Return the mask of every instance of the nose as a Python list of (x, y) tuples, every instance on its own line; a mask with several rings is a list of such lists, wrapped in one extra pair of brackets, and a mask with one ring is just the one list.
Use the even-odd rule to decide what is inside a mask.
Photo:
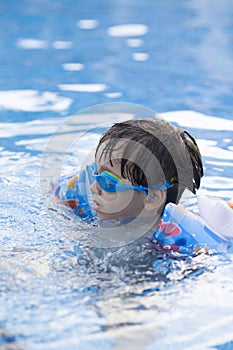
[(99, 195), (101, 194), (101, 189), (99, 185), (95, 180), (90, 186), (90, 188), (91, 192)]

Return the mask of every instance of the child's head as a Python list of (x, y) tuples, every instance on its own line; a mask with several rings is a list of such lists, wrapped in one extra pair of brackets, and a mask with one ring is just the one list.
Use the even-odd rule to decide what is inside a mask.
[(137, 120), (131, 120), (121, 123), (117, 123), (103, 134), (96, 149), (96, 162), (98, 175), (103, 172), (103, 180), (111, 179), (112, 173), (116, 178), (115, 182), (121, 181), (123, 185), (132, 186), (143, 186), (134, 188), (119, 186), (110, 190), (101, 185), (102, 177), (100, 177), (101, 181), (95, 182), (91, 187), (96, 210), (99, 218), (110, 219), (128, 216), (133, 217), (140, 215), (145, 216), (156, 215), (160, 216), (165, 205), (170, 202), (177, 203), (186, 188), (195, 193), (199, 187), (203, 171), (201, 156), (198, 147), (194, 138), (187, 132), (174, 127), (162, 120), (142, 119)]

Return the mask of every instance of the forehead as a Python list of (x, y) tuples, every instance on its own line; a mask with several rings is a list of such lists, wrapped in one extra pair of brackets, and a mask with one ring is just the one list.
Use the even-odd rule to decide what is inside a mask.
[(118, 163), (122, 160), (124, 150), (125, 142), (122, 138), (118, 140), (114, 140), (114, 143), (111, 142), (111, 140), (107, 140), (101, 143), (96, 153), (96, 161), (97, 165), (101, 165), (107, 163), (113, 162), (114, 163)]

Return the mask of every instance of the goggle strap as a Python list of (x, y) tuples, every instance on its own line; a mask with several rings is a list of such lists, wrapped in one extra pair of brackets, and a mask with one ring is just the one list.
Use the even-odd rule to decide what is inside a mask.
[(152, 196), (151, 196), (146, 192), (148, 189), (148, 188), (141, 186), (132, 186), (122, 185), (118, 183), (117, 185), (116, 183), (116, 191), (123, 192), (123, 191), (132, 190), (136, 190), (145, 195), (146, 196), (155, 203), (157, 203)]

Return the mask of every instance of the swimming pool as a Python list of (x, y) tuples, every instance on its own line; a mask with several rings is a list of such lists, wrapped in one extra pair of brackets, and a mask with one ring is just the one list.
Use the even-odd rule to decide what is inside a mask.
[[(10, 346), (21, 349), (123, 349), (230, 349), (233, 345), (232, 287), (233, 283), (232, 254), (204, 256), (182, 260), (166, 259), (153, 252), (149, 260), (144, 247), (123, 247), (116, 251), (93, 252), (87, 241), (88, 230), (78, 228), (76, 223), (48, 210), (41, 196), (40, 177), (42, 156), (50, 137), (71, 115), (97, 104), (113, 102), (124, 102), (140, 104), (157, 111), (167, 120), (186, 128), (196, 136), (203, 155), (205, 171), (201, 192), (229, 199), (233, 191), (233, 164), (232, 71), (233, 67), (232, 24), (232, 4), (231, 0), (213, 1), (185, 0), (145, 1), (88, 0), (80, 4), (73, 0), (49, 1), (24, 0), (14, 3), (4, 0), (0, 4), (1, 17), (0, 94), (1, 199), (0, 312), (0, 347), (8, 350)], [(93, 126), (93, 119), (80, 119), (80, 131)], [(74, 158), (72, 154), (67, 166), (73, 166)]]

